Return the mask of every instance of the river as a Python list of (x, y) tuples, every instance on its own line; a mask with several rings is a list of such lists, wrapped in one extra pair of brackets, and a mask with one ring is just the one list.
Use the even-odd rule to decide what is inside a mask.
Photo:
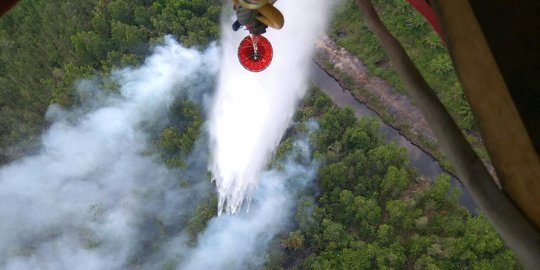
[[(311, 81), (332, 99), (335, 104), (340, 107), (349, 107), (353, 109), (357, 117), (375, 117), (381, 122), (379, 132), (389, 141), (395, 140), (401, 146), (406, 148), (411, 164), (418, 170), (420, 174), (432, 180), (438, 175), (446, 172), (437, 160), (401, 135), (398, 130), (384, 123), (377, 113), (358, 100), (348, 91), (341, 87), (337, 81), (329, 75), (314, 62), (311, 66)], [(473, 214), (477, 214), (477, 208), (475, 203), (465, 186), (458, 181), (455, 177), (452, 177), (452, 184), (461, 190), (459, 201), (461, 205), (468, 209)]]

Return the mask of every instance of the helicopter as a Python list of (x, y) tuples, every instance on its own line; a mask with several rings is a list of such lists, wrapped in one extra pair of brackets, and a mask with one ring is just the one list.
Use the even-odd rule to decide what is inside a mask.
[(233, 9), (235, 10), (237, 19), (232, 26), (233, 30), (236, 31), (242, 26), (249, 31), (249, 35), (244, 38), (240, 43), (238, 49), (238, 58), (241, 65), (250, 72), (260, 72), (266, 69), (271, 63), (273, 56), (273, 49), (269, 40), (263, 36), (268, 27), (279, 30), (284, 26), (284, 19), (283, 15), (278, 9), (274, 7), (275, 0), (233, 0)]

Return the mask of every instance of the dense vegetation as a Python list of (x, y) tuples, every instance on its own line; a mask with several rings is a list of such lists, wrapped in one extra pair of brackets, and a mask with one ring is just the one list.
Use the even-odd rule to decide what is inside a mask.
[(324, 163), (318, 171), (317, 181), (320, 189), (301, 195), (295, 215), (296, 228), (281, 240), (280, 244), (284, 252), (268, 262), (267, 267), (273, 269), (281, 267), (299, 269), (514, 269), (519, 267), (511, 251), (505, 247), (502, 241), (485, 217), (472, 215), (458, 204), (459, 190), (451, 185), (449, 175), (441, 175), (433, 182), (422, 179), (409, 164), (405, 149), (397, 146), (395, 142), (388, 144), (378, 134), (378, 121), (365, 118), (358, 121), (351, 110), (334, 108), (329, 99), (318, 91), (314, 91), (297, 114), (298, 122), (315, 116), (320, 122), (320, 130), (312, 136), (316, 156)]
[(25, 153), (33, 150), (38, 134), (47, 124), (43, 116), (49, 105), (55, 103), (68, 107), (78, 102), (78, 98), (73, 90), (76, 79), (91, 76), (95, 77), (110, 72), (112, 68), (139, 64), (149, 52), (149, 47), (156, 43), (166, 34), (173, 34), (186, 45), (198, 45), (203, 47), (218, 37), (218, 22), (221, 2), (217, 0), (97, 0), (53, 1), (38, 0), (34, 1), (22, 1), (8, 13), (0, 19), (0, 107), (0, 165)]
[[(457, 203), (458, 192), (450, 186), (448, 176), (442, 175), (433, 184), (422, 180), (409, 165), (404, 150), (393, 143), (387, 144), (377, 134), (377, 122), (369, 119), (357, 120), (351, 111), (334, 108), (330, 100), (317, 91), (313, 91), (295, 117), (298, 123), (313, 118), (319, 119), (321, 129), (311, 138), (316, 151), (314, 156), (322, 162), (316, 188), (299, 195), (294, 228), (283, 237), (270, 252), (267, 268), (334, 269), (511, 269), (517, 267), (516, 260), (483, 216), (473, 217)], [(99, 0), (53, 1), (23, 1), (0, 21), (0, 165), (33, 149), (35, 139), (47, 124), (43, 115), (50, 103), (57, 103), (67, 107), (76, 105), (80, 98), (72, 91), (75, 79), (88, 76), (105, 77), (113, 68), (139, 64), (164, 34), (173, 34), (185, 44), (204, 47), (218, 36), (219, 0)], [(155, 136), (156, 149), (169, 167), (185, 167), (184, 158), (192, 149), (204, 119), (199, 107), (181, 99), (172, 109), (175, 116), (170, 125)], [(194, 210), (185, 226), (194, 244), (209, 219), (216, 215), (216, 197), (209, 195), (207, 200)], [(155, 228), (151, 248), (159, 249), (158, 244), (179, 229), (166, 227), (150, 213), (145, 213)], [(365, 61), (392, 81), (391, 73), (381, 68), (384, 60), (379, 48)], [(346, 48), (355, 43), (353, 31), (367, 31), (361, 26), (351, 24), (346, 36), (338, 41)], [(277, 151), (278, 157), (287, 151), (295, 133), (292, 129)], [(446, 58), (441, 57), (442, 72), (450, 77), (442, 79), (440, 89), (452, 84), (451, 71), (444, 71)], [(103, 86), (114, 91), (115, 87), (104, 79)], [(440, 45), (432, 40), (432, 49), (441, 51)], [(189, 181), (181, 181), (182, 188), (189, 189)], [(165, 268), (174, 268), (174, 263), (164, 262)], [(334, 29), (344, 27), (338, 19)], [(351, 13), (346, 16), (358, 16), (351, 8)]]
[[(104, 90), (117, 91), (117, 82), (108, 78), (112, 69), (139, 65), (151, 51), (151, 47), (160, 43), (164, 35), (171, 34), (185, 45), (205, 48), (210, 42), (218, 39), (219, 15), (221, 8), (221, 0), (93, 0), (59, 1), (36, 0), (32, 1), (22, 1), (8, 13), (0, 18), (0, 120), (0, 165), (32, 152), (38, 147), (40, 133), (48, 124), (44, 116), (49, 104), (58, 104), (68, 109), (77, 106), (85, 97), (77, 95), (76, 84), (78, 79), (92, 77)], [(169, 168), (186, 168), (186, 158), (194, 148), (195, 141), (200, 137), (203, 115), (200, 107), (186, 99), (180, 99), (171, 107), (169, 126), (155, 131), (149, 123), (155, 148), (144, 154), (158, 154)], [(131, 268), (137, 268), (149, 255), (157, 252), (164, 243), (184, 229), (194, 241), (198, 233), (204, 230), (207, 221), (216, 215), (216, 194), (190, 194), (195, 204), (199, 197), (204, 201), (197, 207), (183, 211), (184, 216), (174, 217), (180, 221), (171, 226), (165, 223), (159, 215), (146, 209), (140, 210), (141, 221), (149, 240), (145, 242), (145, 248), (133, 258)], [(194, 190), (191, 186), (195, 181), (210, 181), (203, 171), (197, 179), (178, 179), (178, 184), (182, 190)], [(150, 188), (144, 192), (141, 200), (156, 203), (163, 199)], [(101, 243), (98, 237), (86, 236), (86, 232), (80, 232), (88, 238), (86, 245), (87, 249), (97, 249)], [(162, 262), (164, 269), (174, 269), (176, 262), (172, 260)], [(93, 216), (104, 210), (97, 205), (88, 210)]]
[[(399, 0), (373, 0), (382, 19), (391, 32), (397, 37), (431, 86), (439, 95), (444, 103), (462, 126), (467, 129), (472, 128), (474, 124), (471, 111), (463, 96), (463, 92), (459, 84), (446, 48), (432, 28), (418, 12), (405, 1)], [(355, 1), (346, 1), (342, 6), (338, 7), (331, 26), (330, 36), (340, 45), (355, 55), (365, 63), (372, 73), (385, 79), (395, 86), (397, 90), (403, 92), (403, 86), (396, 73), (392, 68), (378, 40), (363, 22), (362, 14), (356, 5)]]
[[(404, 0), (374, 0), (373, 2), (381, 18), (389, 30), (399, 40), (426, 80), (435, 91), (447, 109), (461, 128), (465, 131), (467, 138), (481, 158), (487, 161), (489, 158), (483, 145), (476, 132), (476, 128), (472, 113), (459, 83), (447, 50), (433, 29), (415, 9)], [(370, 73), (380, 77), (389, 82), (398, 91), (405, 94), (403, 85), (378, 40), (365, 24), (362, 15), (355, 1), (347, 0), (337, 7), (328, 34), (337, 44), (361, 59), (368, 68)], [(385, 121), (399, 128), (412, 139), (421, 145), (444, 162), (444, 157), (439, 151), (434, 142), (408, 131), (407, 123), (393, 122), (393, 117), (386, 112), (378, 110)], [(344, 74), (340, 79), (351, 91), (358, 91), (360, 95), (365, 96), (365, 91)], [(371, 99), (370, 105), (376, 109), (381, 107), (377, 100)], [(368, 92), (366, 98), (370, 98)]]

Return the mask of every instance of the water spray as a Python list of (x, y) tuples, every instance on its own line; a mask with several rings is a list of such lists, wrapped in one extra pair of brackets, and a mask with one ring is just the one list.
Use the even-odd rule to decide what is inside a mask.
[(258, 184), (260, 175), (291, 121), (298, 102), (305, 94), (308, 86), (309, 67), (314, 50), (314, 45), (320, 34), (324, 33), (332, 5), (331, 1), (319, 0), (297, 0), (275, 2), (275, 8), (281, 11), (287, 22), (281, 30), (268, 29), (265, 38), (272, 41), (272, 62), (263, 72), (253, 73), (243, 68), (238, 62), (237, 54), (238, 50), (237, 45), (247, 38), (247, 47), (251, 50), (245, 55), (252, 60), (262, 55), (263, 39), (259, 36), (256, 45), (258, 56), (253, 48), (253, 39), (240, 31), (234, 32), (231, 28), (232, 18), (224, 19), (222, 29), (222, 59), (215, 98), (209, 118), (208, 128), (210, 133), (212, 161), (211, 167), (219, 193), (218, 208), (219, 213), (223, 212), (236, 213), (244, 203), (249, 201)]

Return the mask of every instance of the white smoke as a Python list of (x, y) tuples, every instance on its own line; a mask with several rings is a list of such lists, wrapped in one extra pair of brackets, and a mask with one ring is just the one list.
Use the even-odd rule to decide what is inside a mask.
[[(154, 54), (139, 68), (121, 70), (113, 74), (120, 87), (120, 95), (105, 97), (98, 107), (90, 106), (92, 100), (80, 109), (68, 112), (54, 106), (47, 113), (53, 124), (42, 136), (42, 148), (39, 153), (4, 166), (0, 170), (0, 269), (124, 269), (135, 263), (138, 255), (149, 253), (145, 244), (153, 238), (156, 230), (148, 222), (150, 215), (159, 220), (164, 227), (181, 226), (181, 213), (196, 206), (200, 194), (204, 194), (210, 186), (206, 177), (192, 178), (192, 186), (188, 193), (180, 187), (178, 178), (187, 176), (187, 172), (171, 171), (154, 155), (147, 154), (151, 148), (150, 134), (146, 131), (148, 125), (161, 126), (167, 122), (168, 113), (176, 98), (182, 95), (202, 97), (196, 91), (211, 91), (219, 59), (218, 49), (213, 46), (204, 53), (184, 48), (170, 38), (166, 38), (166, 44), (156, 48)], [(87, 81), (81, 84), (81, 95), (91, 95), (94, 91), (96, 99), (102, 91), (94, 89), (97, 84)], [(189, 161), (190, 170), (199, 169), (204, 177), (207, 166), (198, 155)]]
[(291, 120), (299, 99), (306, 93), (310, 61), (314, 51), (314, 44), (319, 35), (324, 31), (333, 1), (323, 0), (303, 0), (285, 1), (276, 1), (276, 7), (281, 10), (285, 18), (285, 26), (279, 31), (269, 29), (265, 35), (273, 45), (274, 55), (271, 65), (262, 73), (252, 73), (243, 69), (236, 56), (237, 47), (241, 39), (248, 34), (244, 31), (233, 32), (230, 27), (232, 21), (226, 22), (223, 31), (223, 54), (215, 102), (210, 116), (209, 125), (212, 153), (212, 170), (219, 192), (218, 210), (220, 214), (224, 210), (234, 214), (245, 200), (249, 200), (257, 185), (260, 173), (283, 135)]
[[(200, 104), (212, 90), (219, 58), (218, 48), (212, 47), (203, 53), (183, 47), (170, 38), (166, 38), (166, 44), (157, 48), (142, 66), (114, 72), (111, 81), (118, 82), (120, 93), (114, 95), (100, 89), (96, 81), (84, 81), (79, 84), (79, 95), (86, 98), (82, 107), (68, 111), (54, 106), (47, 111), (52, 126), (44, 133), (39, 153), (0, 167), (0, 269), (16, 270), (23, 269), (233, 269), (260, 268), (266, 260), (265, 254), (271, 242), (290, 222), (295, 207), (295, 193), (311, 183), (316, 173), (316, 164), (312, 164), (307, 133), (296, 142), (293, 152), (282, 162), (280, 168), (261, 173), (261, 187), (253, 194), (252, 211), (230, 216), (214, 217), (199, 236), (195, 247), (190, 240), (186, 228), (199, 203), (206, 200), (213, 188), (206, 175), (208, 155), (207, 143), (203, 135), (187, 160), (187, 170), (168, 169), (157, 156), (152, 154), (152, 139), (168, 122), (171, 107), (176, 99), (187, 96)], [(189, 188), (182, 187), (181, 181), (189, 181)], [(316, 127), (309, 125), (311, 132)]]
[[(0, 167), (0, 269), (161, 269), (165, 266), (181, 269), (238, 269), (261, 266), (265, 259), (264, 254), (271, 240), (286, 227), (294, 207), (294, 192), (311, 181), (315, 174), (315, 166), (310, 163), (306, 137), (298, 144), (302, 159), (294, 158), (282, 165), (284, 169), (261, 172), (272, 152), (279, 142), (292, 117), (297, 102), (305, 92), (308, 73), (308, 66), (317, 34), (323, 31), (330, 1), (316, 0), (278, 1), (277, 6), (285, 14), (286, 26), (282, 31), (270, 31), (267, 35), (274, 47), (274, 61), (264, 73), (252, 74), (242, 69), (236, 58), (236, 46), (245, 33), (234, 33), (226, 28), (221, 57), (215, 45), (203, 52), (183, 47), (170, 38), (166, 38), (166, 44), (157, 48), (141, 67), (121, 70), (114, 73), (111, 80), (120, 86), (120, 94), (113, 95), (99, 89), (99, 84), (91, 81), (80, 82), (80, 96), (85, 99), (83, 107), (69, 111), (53, 106), (47, 111), (52, 126), (42, 135), (42, 146), (38, 153)], [(191, 248), (185, 229), (192, 212), (211, 190), (206, 174), (207, 147), (205, 138), (201, 138), (187, 160), (187, 170), (171, 170), (153, 153), (152, 137), (168, 123), (170, 108), (179, 97), (186, 96), (204, 105), (213, 86), (219, 68), (219, 92), (215, 95), (209, 125), (213, 161), (212, 166), (219, 188), (220, 212), (226, 202), (229, 212), (237, 210), (246, 197), (253, 197), (252, 212), (212, 219), (206, 230), (199, 235), (197, 245)], [(189, 189), (180, 185), (180, 181), (189, 181)], [(260, 188), (253, 194), (259, 178), (262, 182)]]
[(311, 184), (316, 175), (317, 164), (311, 161), (311, 154), (308, 142), (309, 136), (317, 127), (315, 123), (309, 123), (309, 132), (294, 143), (292, 152), (288, 153), (287, 159), (281, 165), (282, 169), (273, 169), (265, 171), (261, 174), (261, 183), (254, 195), (250, 212), (242, 212), (235, 215), (226, 215), (212, 219), (203, 234), (199, 236), (199, 245), (190, 254), (189, 258), (179, 269), (199, 270), (212, 269), (257, 269), (261, 267), (266, 259), (264, 255), (271, 241), (286, 228), (290, 221), (295, 208), (295, 194)]

